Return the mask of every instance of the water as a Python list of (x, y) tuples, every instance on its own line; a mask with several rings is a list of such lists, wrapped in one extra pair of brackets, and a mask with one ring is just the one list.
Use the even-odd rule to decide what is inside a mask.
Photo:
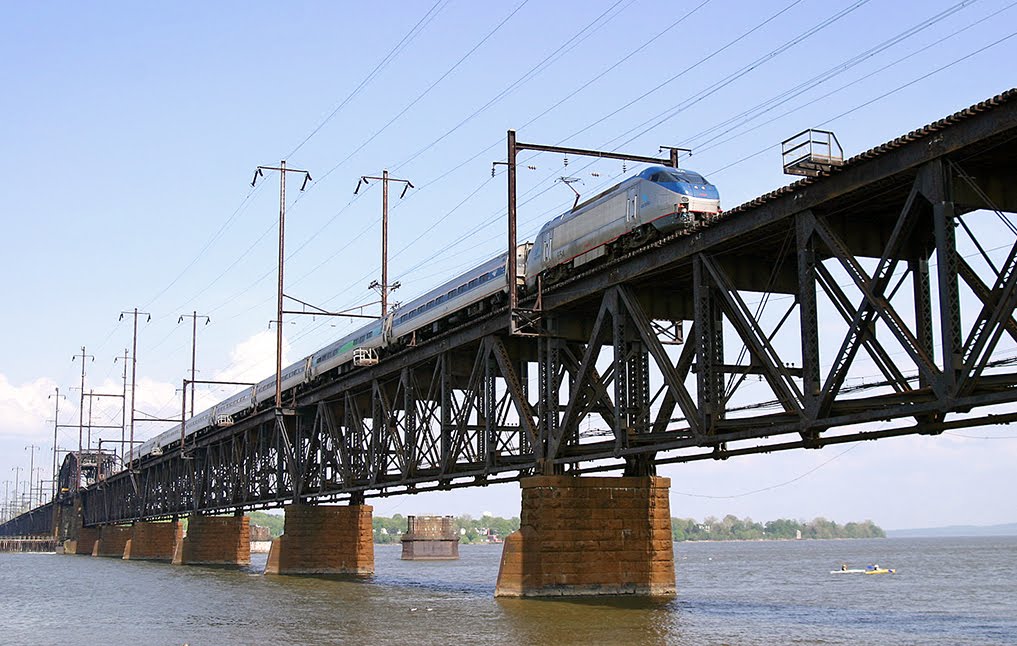
[[(367, 580), (328, 578), (262, 576), (263, 554), (247, 569), (233, 570), (77, 556), (0, 554), (0, 645), (102, 644), (188, 645), (273, 644), (663, 644), (1017, 644), (1017, 537), (730, 543), (682, 543), (676, 545), (678, 598), (664, 603), (641, 599), (541, 600), (502, 600), (493, 598), (501, 546), (461, 546), (460, 562), (401, 562), (398, 546), (376, 546), (376, 576)], [(872, 562), (900, 570), (895, 576), (830, 575), (842, 562), (858, 567)]]

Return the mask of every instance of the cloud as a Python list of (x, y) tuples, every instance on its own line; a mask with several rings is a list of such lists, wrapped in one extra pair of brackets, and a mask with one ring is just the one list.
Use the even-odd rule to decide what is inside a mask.
[[(272, 330), (262, 330), (237, 344), (230, 353), (231, 365), (215, 373), (215, 380), (232, 381), (259, 382), (275, 372), (276, 346), (276, 332)], [(287, 365), (288, 359), (287, 355), (290, 347), (284, 337), (283, 350), (283, 366)]]
[(54, 402), (47, 396), (54, 394), (56, 385), (53, 380), (42, 377), (20, 385), (13, 385), (6, 376), (0, 373), (0, 434), (7, 436), (17, 436), (29, 439), (44, 437), (52, 431), (44, 433), (47, 419), (51, 419), (54, 412)]

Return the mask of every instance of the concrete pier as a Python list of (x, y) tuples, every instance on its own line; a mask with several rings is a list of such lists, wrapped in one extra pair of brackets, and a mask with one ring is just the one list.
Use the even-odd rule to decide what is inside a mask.
[(176, 565), (226, 565), (245, 566), (250, 564), (249, 519), (245, 516), (211, 516), (191, 515), (188, 520), (187, 534), (175, 544), (172, 563)]
[(407, 516), (407, 531), (401, 539), (402, 545), (401, 560), (454, 560), (459, 559), (458, 547), (459, 543), (459, 537), (455, 529), (452, 516)]
[(577, 596), (628, 594), (667, 597), (676, 595), (674, 560), (668, 495), (670, 479), (656, 477), (580, 478), (568, 476), (538, 476), (522, 480), (521, 528), (505, 540), (495, 595), (503, 597)]
[(135, 560), (172, 561), (175, 546), (182, 538), (182, 525), (177, 521), (170, 522), (138, 522), (133, 525), (130, 536), (123, 551), (123, 560)]
[(337, 574), (370, 575), (374, 573), (374, 550), (372, 525), (373, 507), (366, 505), (330, 506), (294, 505), (285, 506), (285, 522), (283, 535), (273, 540), (264, 574)]

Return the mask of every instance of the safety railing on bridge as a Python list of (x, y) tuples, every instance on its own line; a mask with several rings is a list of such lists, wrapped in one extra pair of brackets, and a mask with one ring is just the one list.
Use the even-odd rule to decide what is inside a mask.
[(785, 174), (808, 176), (813, 177), (825, 172), (829, 172), (832, 168), (843, 164), (843, 149), (833, 132), (816, 129), (807, 129), (782, 142), (782, 153), (783, 165)]

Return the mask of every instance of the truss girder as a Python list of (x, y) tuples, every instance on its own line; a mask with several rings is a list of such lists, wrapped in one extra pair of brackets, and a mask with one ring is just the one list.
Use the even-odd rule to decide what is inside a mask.
[[(946, 144), (930, 153), (911, 146), (895, 164), (872, 162), (871, 185), (894, 194), (891, 201), (871, 192), (856, 166), (803, 190), (797, 210), (791, 197), (731, 218), (686, 238), (607, 259), (607, 269), (585, 269), (564, 289), (548, 286), (539, 336), (510, 336), (497, 312), (410, 347), (393, 349), (377, 366), (344, 372), (286, 397), (293, 405), (278, 416), (270, 408), (190, 439), (183, 454), (176, 446), (102, 479), (84, 494), (83, 510), (88, 524), (281, 505), (296, 500), (339, 500), (504, 481), (530, 474), (622, 468), (629, 474), (651, 474), (656, 460), (684, 461), (913, 433), (936, 433), (994, 419), (967, 412), (1017, 402), (1017, 372), (1003, 355), (1003, 340), (1017, 341), (1017, 246), (1012, 243), (1004, 261), (976, 267), (958, 252), (955, 225), (963, 209), (952, 202), (953, 164), (942, 156), (960, 148)], [(778, 311), (749, 307), (764, 282), (744, 269), (767, 263), (775, 268), (771, 292), (792, 297)], [(858, 385), (859, 375), (874, 372), (878, 383)], [(889, 420), (902, 426), (874, 431), (871, 426)], [(768, 439), (785, 434), (801, 436), (779, 444)], [(843, 207), (847, 195), (856, 195), (854, 210)], [(965, 320), (961, 303), (976, 303)], [(664, 335), (671, 328), (687, 330), (685, 335)], [(873, 194), (880, 208), (868, 209)]]

